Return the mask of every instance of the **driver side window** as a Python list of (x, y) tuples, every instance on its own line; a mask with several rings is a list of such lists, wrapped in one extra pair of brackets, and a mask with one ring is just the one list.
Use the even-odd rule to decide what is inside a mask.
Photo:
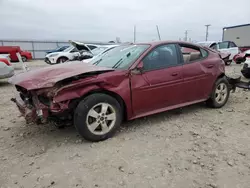
[(149, 53), (143, 60), (143, 69), (146, 71), (161, 69), (169, 67), (178, 65), (178, 59), (177, 55), (176, 46), (175, 44), (168, 44), (166, 45), (158, 46), (150, 52)]

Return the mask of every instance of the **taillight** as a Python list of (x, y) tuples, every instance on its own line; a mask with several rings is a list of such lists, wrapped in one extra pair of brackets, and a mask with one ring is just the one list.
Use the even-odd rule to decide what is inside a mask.
[(0, 61), (4, 63), (8, 66), (11, 66), (11, 64), (9, 60), (4, 58), (0, 58)]

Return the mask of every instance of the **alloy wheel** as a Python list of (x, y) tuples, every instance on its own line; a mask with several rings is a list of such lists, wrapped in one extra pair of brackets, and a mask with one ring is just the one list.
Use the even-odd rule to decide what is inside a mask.
[(215, 98), (216, 102), (220, 104), (224, 103), (227, 97), (228, 93), (228, 88), (226, 84), (225, 83), (222, 83), (218, 84), (218, 85), (215, 91)]
[(116, 112), (115, 110), (110, 104), (106, 103), (99, 103), (90, 109), (87, 115), (86, 122), (88, 128), (90, 132), (96, 135), (103, 135), (108, 133), (114, 126), (116, 122)]

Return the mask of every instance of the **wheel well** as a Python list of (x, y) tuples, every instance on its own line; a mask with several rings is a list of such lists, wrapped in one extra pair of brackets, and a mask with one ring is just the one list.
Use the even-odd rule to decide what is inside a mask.
[(70, 108), (74, 108), (74, 110), (80, 101), (81, 101), (88, 96), (92, 94), (101, 93), (109, 95), (116, 99), (120, 105), (122, 109), (123, 116), (123, 120), (127, 120), (127, 108), (125, 103), (121, 96), (114, 92), (102, 89), (97, 89), (99, 90), (93, 90), (89, 92), (80, 98), (77, 99), (72, 101), (71, 102)]
[(225, 76), (225, 73), (223, 73), (219, 75), (217, 79), (222, 78)]

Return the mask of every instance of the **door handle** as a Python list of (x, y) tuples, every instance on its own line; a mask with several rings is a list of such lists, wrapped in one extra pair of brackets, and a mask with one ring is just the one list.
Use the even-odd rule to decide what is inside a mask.
[(211, 68), (215, 66), (212, 64), (211, 64), (207, 66), (207, 68)]
[(177, 76), (179, 74), (177, 73), (172, 73), (172, 76)]

